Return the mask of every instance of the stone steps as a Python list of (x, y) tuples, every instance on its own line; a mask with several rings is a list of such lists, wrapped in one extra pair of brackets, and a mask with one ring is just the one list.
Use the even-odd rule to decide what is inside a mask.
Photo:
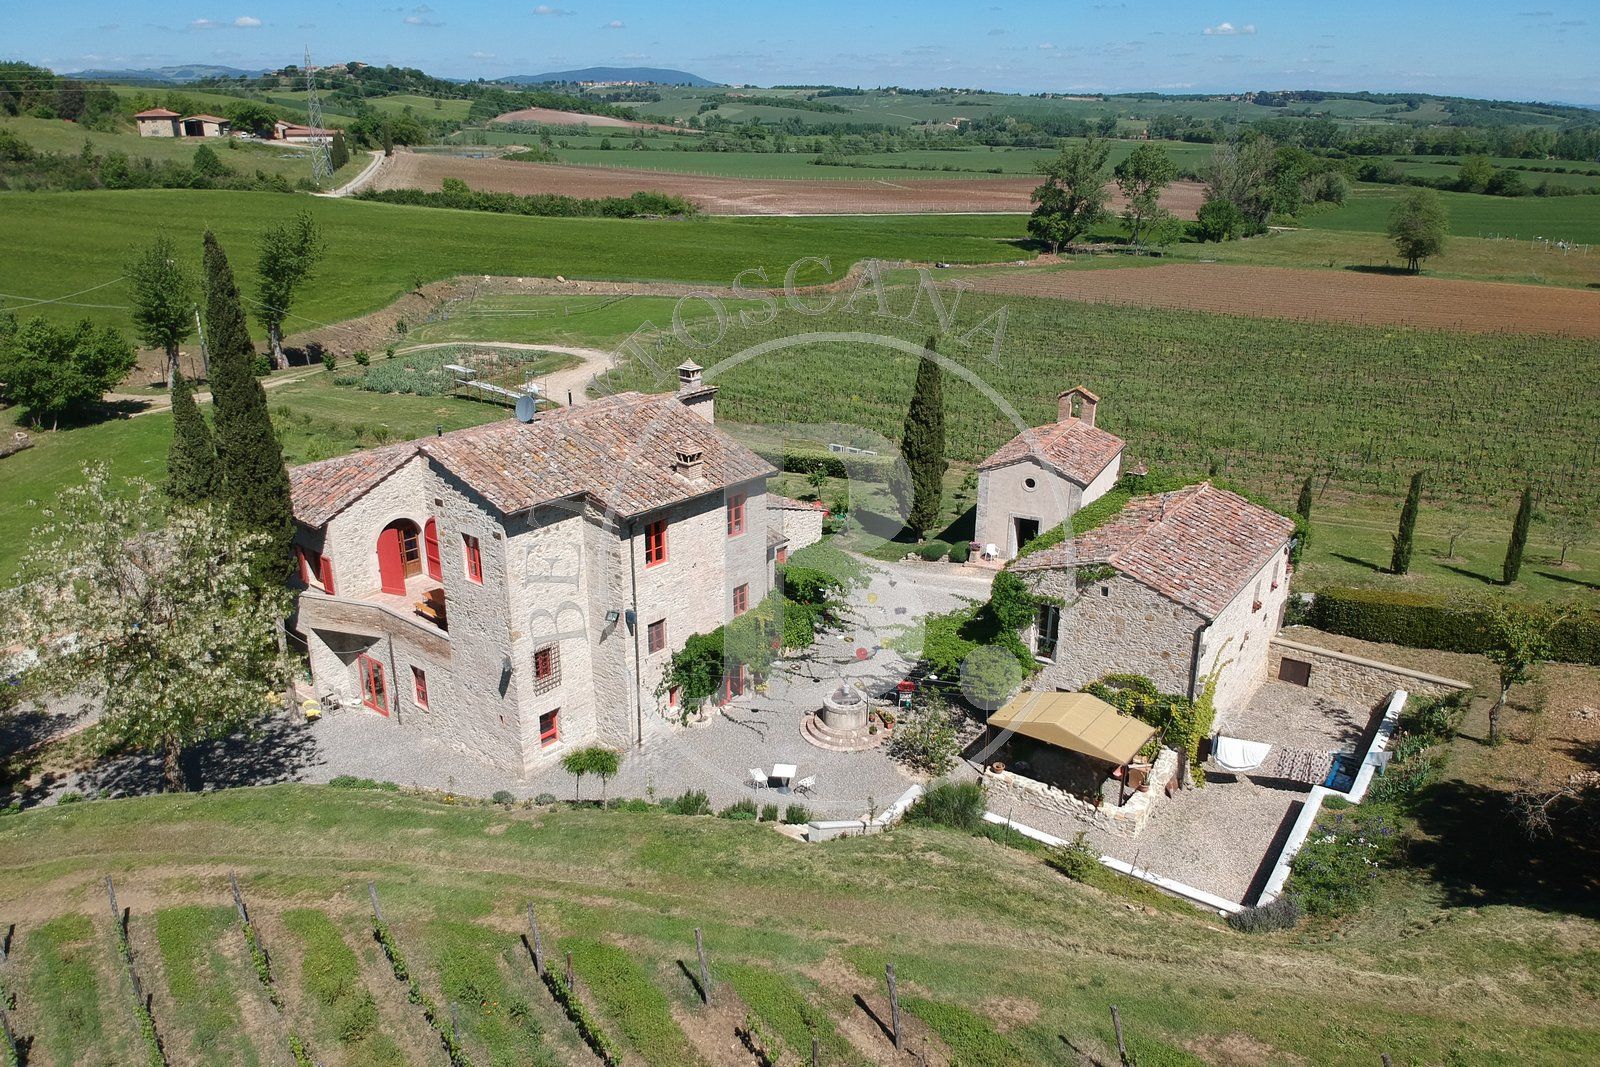
[(869, 727), (843, 731), (835, 730), (827, 726), (816, 713), (807, 715), (802, 721), (801, 732), (804, 739), (817, 747), (832, 751), (847, 752), (861, 751), (882, 745), (891, 734), (880, 725), (877, 733), (872, 733)]

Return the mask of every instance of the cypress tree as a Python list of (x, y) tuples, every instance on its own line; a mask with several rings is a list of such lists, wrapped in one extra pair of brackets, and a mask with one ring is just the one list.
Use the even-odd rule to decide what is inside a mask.
[(254, 570), (263, 589), (274, 586), (287, 579), (294, 527), (288, 478), (280, 446), (270, 420), (265, 393), (254, 372), (255, 350), (250, 339), (242, 304), (226, 255), (209, 229), (204, 238), (207, 339), (211, 349), (211, 378), (217, 458), (222, 498), (234, 523), (268, 537)]
[(912, 499), (906, 523), (919, 540), (938, 519), (942, 500), (942, 478), (947, 465), (941, 369), (933, 357), (934, 339), (930, 337), (926, 343), (927, 354), (919, 360), (913, 391), (905, 421), (901, 447), (912, 484)]
[(218, 464), (214, 440), (208, 425), (195, 403), (192, 385), (180, 372), (174, 371), (172, 389), (173, 436), (169, 446), (167, 495), (174, 504), (182, 506), (196, 505), (216, 497), (218, 488)]
[(1533, 498), (1531, 487), (1526, 487), (1523, 491), (1513, 527), (1503, 567), (1503, 583), (1508, 585), (1516, 581), (1519, 575), (1526, 546), (1533, 508)]
[(1297, 563), (1309, 541), (1310, 523), (1313, 501), (1313, 491), (1312, 474), (1307, 474), (1300, 488), (1296, 505), (1296, 513), (1300, 520), (1299, 541), (1294, 550), (1294, 562)]
[(1413, 475), (1400, 519), (1399, 529), (1393, 540), (1393, 551), (1390, 568), (1392, 574), (1401, 575), (1408, 573), (1414, 547), (1414, 532), (1420, 506), (1423, 484), (1423, 474), (1419, 472)]

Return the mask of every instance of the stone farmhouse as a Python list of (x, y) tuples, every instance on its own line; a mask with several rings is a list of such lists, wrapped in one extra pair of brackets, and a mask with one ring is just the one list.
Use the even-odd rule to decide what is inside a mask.
[(1036, 594), (1060, 601), (1042, 606), (1026, 637), (1042, 666), (1033, 688), (1074, 691), (1110, 673), (1137, 673), (1149, 677), (1161, 691), (1197, 698), (1212, 670), (1220, 670), (1215, 700), (1219, 710), (1243, 705), (1267, 677), (1270, 641), (1280, 628), (1289, 593), (1291, 520), (1205, 482), (1172, 492), (1135, 498), (1112, 520), (1065, 543), (1031, 554), (1011, 564), (1011, 568)]
[(1069, 520), (1073, 514), (1114, 487), (1121, 471), (1123, 440), (1095, 425), (1098, 397), (1081, 386), (1058, 395), (1058, 421), (1023, 431), (991, 455), (979, 466), (974, 540), (981, 546), (994, 545), (1002, 558), (1015, 558), (1021, 547), (1038, 535)]
[[(291, 474), (301, 592), (293, 625), (306, 644), (315, 692), (386, 715), (398, 728), (425, 732), (491, 764), (521, 775), (546, 765), (574, 745), (636, 746), (671, 728), (678, 719), (677, 693), (656, 694), (669, 658), (694, 633), (711, 631), (759, 602), (774, 585), (774, 564), (821, 534), (816, 510), (767, 492), (774, 467), (714, 426), (714, 389), (703, 386), (698, 367), (688, 363), (676, 395), (619, 394), (577, 407), (540, 412), (528, 422), (509, 420), (298, 467)], [(724, 696), (741, 693), (747, 678), (729, 677)]]

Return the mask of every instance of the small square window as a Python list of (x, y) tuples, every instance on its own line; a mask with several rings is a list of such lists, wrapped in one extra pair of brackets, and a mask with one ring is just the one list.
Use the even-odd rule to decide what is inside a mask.
[(733, 589), (733, 613), (736, 617), (749, 609), (749, 589), (748, 584), (742, 584)]
[(652, 654), (662, 651), (666, 646), (666, 619), (661, 619), (648, 624), (647, 631), (647, 651)]
[(559, 709), (554, 709), (539, 716), (539, 724), (540, 742), (542, 748), (547, 748), (559, 742)]
[(424, 709), (429, 709), (429, 700), (426, 676), (423, 669), (413, 665), (411, 669), (413, 677), (415, 701), (418, 706)]
[(478, 538), (469, 534), (463, 534), (466, 574), (468, 580), (481, 585), (483, 580), (480, 544)]
[(551, 645), (536, 650), (533, 656), (534, 680), (534, 693), (548, 692), (560, 684), (560, 674), (559, 651), (557, 646)]

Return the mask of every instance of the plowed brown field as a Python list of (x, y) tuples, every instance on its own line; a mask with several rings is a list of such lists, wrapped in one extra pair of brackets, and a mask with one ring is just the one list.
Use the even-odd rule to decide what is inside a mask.
[[(1040, 180), (1036, 177), (890, 180), (841, 180), (745, 179), (618, 168), (538, 164), (402, 151), (377, 176), (373, 188), (438, 190), (444, 178), (460, 178), (475, 190), (523, 194), (549, 193), (581, 197), (624, 196), (643, 190), (687, 197), (712, 214), (749, 215), (979, 213), (1027, 213), (1030, 209), (1029, 196)], [(1201, 202), (1203, 187), (1196, 183), (1176, 182), (1162, 198), (1163, 205), (1182, 217), (1193, 218)], [(1120, 201), (1113, 195), (1111, 208), (1120, 208)]]
[(1255, 317), (1403, 326), (1491, 333), (1528, 333), (1600, 338), (1600, 292), (1540, 286), (1323, 270), (1211, 264), (1170, 264), (1148, 267), (1083, 271), (1021, 272), (970, 276), (974, 286), (981, 291), (1079, 301), (1193, 310)]

